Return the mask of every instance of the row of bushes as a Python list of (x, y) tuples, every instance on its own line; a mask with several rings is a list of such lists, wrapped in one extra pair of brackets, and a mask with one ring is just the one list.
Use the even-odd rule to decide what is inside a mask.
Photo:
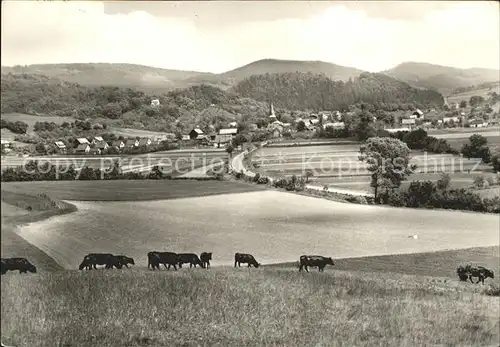
[(1, 171), (1, 182), (30, 181), (44, 181), (67, 180), (128, 180), (151, 179), (185, 179), (206, 180), (223, 179), (223, 177), (216, 176), (214, 177), (201, 177), (197, 178), (185, 177), (177, 177), (164, 173), (158, 166), (154, 166), (150, 172), (146, 173), (131, 172), (123, 173), (120, 168), (118, 161), (112, 164), (108, 170), (102, 170), (98, 168), (84, 167), (78, 172), (72, 165), (66, 167), (62, 166), (57, 167), (49, 162), (41, 163), (34, 161), (30, 161), (26, 165), (13, 168), (8, 168)]
[(396, 190), (386, 192), (382, 197), (384, 203), (393, 206), (419, 208), (434, 208), (458, 210), (466, 210), (480, 212), (485, 212), (500, 213), (500, 197), (490, 198), (482, 198), (479, 194), (467, 189), (439, 189), (436, 183), (429, 181), (413, 181), (407, 190)]

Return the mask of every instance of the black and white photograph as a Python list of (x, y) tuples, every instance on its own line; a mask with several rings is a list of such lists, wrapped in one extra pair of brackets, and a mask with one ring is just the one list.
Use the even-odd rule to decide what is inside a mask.
[(1, 347), (321, 347), (500, 346), (500, 2), (494, 1), (63, 1), (13, 0), (1, 2)]

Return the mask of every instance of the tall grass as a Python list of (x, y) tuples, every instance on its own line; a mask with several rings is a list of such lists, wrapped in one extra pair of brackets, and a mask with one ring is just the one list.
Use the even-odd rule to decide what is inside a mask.
[(490, 345), (499, 343), (499, 298), (483, 295), (479, 286), (442, 280), (407, 276), (342, 272), (308, 273), (279, 269), (242, 269), (215, 268), (210, 270), (192, 270), (149, 272), (140, 270), (76, 272), (72, 271), (23, 276), (9, 274), (2, 277), (2, 342), (19, 346), (299, 346), (340, 346)]

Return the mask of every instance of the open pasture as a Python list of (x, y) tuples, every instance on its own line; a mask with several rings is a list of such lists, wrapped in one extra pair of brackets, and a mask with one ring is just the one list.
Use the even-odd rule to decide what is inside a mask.
[(496, 84), (491, 87), (479, 89), (468, 91), (461, 93), (448, 96), (447, 99), (448, 103), (455, 103), (459, 104), (462, 100), (468, 101), (466, 102), (469, 103), (471, 97), (474, 96), (480, 96), (487, 100), (491, 97), (489, 93), (495, 92), (500, 95), (500, 83), (499, 83), (497, 84)]
[(300, 273), (295, 269), (238, 269), (215, 268), (207, 270), (147, 272), (133, 269), (88, 272), (66, 271), (25, 276), (8, 275), (2, 276), (2, 342), (18, 346), (100, 346), (104, 347), (127, 346), (270, 346), (291, 347), (314, 346), (373, 346), (498, 345), (500, 340), (498, 317), (500, 313), (498, 298), (480, 294), (485, 287), (441, 279), (389, 274), (334, 271)]
[[(438, 277), (448, 278), (457, 280), (456, 269), (459, 265), (472, 264), (478, 266), (483, 266), (494, 271), (495, 274), (500, 271), (500, 246), (493, 246), (491, 247), (482, 247), (419, 253), (383, 255), (378, 256), (360, 257), (338, 259), (334, 260), (335, 266), (331, 269), (345, 271), (359, 271), (375, 273), (380, 272), (399, 274)], [(298, 262), (291, 263), (273, 264), (265, 267), (298, 268)]]
[(263, 190), (265, 187), (234, 181), (228, 182), (224, 181), (168, 180), (108, 180), (106, 181), (49, 181), (27, 182), (2, 182), (1, 187), (2, 191), (21, 193), (33, 195), (40, 193), (46, 193), (55, 199), (85, 201), (141, 201), (161, 199), (173, 199), (221, 194), (247, 192)]
[[(235, 251), (253, 253), (259, 262), (268, 263), (295, 261), (300, 254), (309, 253), (329, 255), (338, 258), (386, 254), (422, 252), (449, 249), (498, 245), (498, 217), (493, 215), (445, 211), (403, 209), (341, 203), (277, 191), (260, 191), (241, 194), (230, 194), (172, 200), (152, 201), (90, 202), (70, 201), (78, 207), (77, 212), (52, 218), (20, 228), (19, 234), (52, 257), (65, 268), (75, 269), (85, 254), (92, 252), (107, 252), (130, 255), (142, 264), (146, 264), (146, 253), (152, 250), (160, 249), (182, 252), (194, 252), (213, 251), (215, 265), (232, 264)], [(98, 196), (115, 195), (114, 200), (137, 197), (160, 198), (159, 194), (141, 188), (118, 191), (121, 181), (107, 187), (111, 182), (83, 182), (89, 189), (69, 183), (66, 192), (61, 191), (62, 182), (32, 183), (7, 185), (8, 189), (18, 189), (49, 192), (59, 199), (80, 198), (92, 199)], [(228, 182), (197, 182), (199, 191), (207, 191), (206, 184), (213, 187), (218, 183), (224, 185)], [(186, 182), (192, 191), (196, 191), (196, 182)], [(418, 241), (407, 237), (411, 234), (419, 234)], [(186, 194), (171, 193), (171, 197), (179, 197)], [(160, 188), (164, 181), (151, 185)], [(175, 185), (185, 182), (172, 182), (170, 188)], [(226, 192), (235, 190), (228, 186)], [(443, 219), (449, 220), (445, 225)]]
[[(366, 176), (360, 177), (352, 176), (354, 177), (314, 177), (310, 179), (310, 183), (314, 185), (336, 187), (344, 189), (349, 189), (366, 192), (373, 192), (373, 188), (370, 187), (370, 177)], [(450, 174), (451, 179), (450, 188), (456, 189), (465, 188), (472, 188), (474, 179), (477, 176), (482, 176), (486, 178), (492, 177), (496, 180), (496, 175), (492, 173), (485, 173), (481, 172), (473, 173), (463, 173), (458, 172)], [(433, 173), (417, 173), (410, 175), (408, 179), (402, 183), (402, 188), (407, 188), (412, 181), (420, 180), (421, 181), (431, 181), (435, 182), (440, 179), (441, 176)], [(487, 195), (491, 198), (493, 193)], [(478, 193), (482, 192), (481, 189)]]
[[(256, 151), (252, 156), (252, 163), (256, 172), (273, 176), (304, 175), (306, 171), (311, 170), (315, 177), (355, 177), (368, 176), (367, 164), (359, 160), (359, 145), (338, 145), (332, 146), (289, 148), (269, 148), (265, 147)], [(410, 163), (417, 165), (416, 173), (438, 173), (445, 172), (452, 173), (461, 172), (468, 173), (468, 171), (475, 172), (492, 171), (489, 166), (481, 164), (477, 165), (479, 160), (463, 158), (446, 154), (436, 154), (414, 151)]]

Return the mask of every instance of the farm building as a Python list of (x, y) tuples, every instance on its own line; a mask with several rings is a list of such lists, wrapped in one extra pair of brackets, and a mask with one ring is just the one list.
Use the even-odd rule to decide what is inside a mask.
[(407, 119), (402, 119), (401, 122), (402, 125), (405, 125), (411, 129), (412, 128), (416, 125), (416, 119), (412, 118), (405, 118)]
[(181, 140), (184, 141), (189, 141), (191, 139), (189, 134), (187, 135), (182, 135), (182, 136)]
[(3, 139), (1, 139), (1, 148), (4, 149), (9, 148), (11, 147), (11, 143), (7, 140)]
[(409, 117), (411, 119), (424, 119), (424, 114), (420, 109), (416, 109)]
[(454, 122), (456, 123), (460, 121), (459, 117), (455, 116), (451, 116), (453, 117), (443, 117), (442, 122), (445, 123)]
[(108, 143), (104, 141), (102, 141), (98, 142), (95, 146), (95, 148), (100, 150), (101, 151), (107, 150), (109, 147)]
[(60, 153), (65, 153), (67, 150), (67, 148), (65, 144), (61, 141), (55, 141), (54, 143), (56, 150)]
[(141, 138), (139, 141), (138, 146), (147, 146), (151, 145), (152, 142), (150, 138)]
[(389, 128), (385, 129), (387, 132), (391, 133), (402, 132), (406, 132), (404, 131), (409, 132), (410, 130), (411, 129), (407, 127), (404, 127), (400, 128), (391, 128), (393, 129)]
[(232, 121), (234, 122), (230, 122), (228, 125), (229, 128), (236, 128), (237, 126), (237, 122), (236, 122)]
[(331, 122), (323, 124), (323, 128), (326, 129), (328, 127), (330, 127), (334, 129), (344, 129), (345, 127), (345, 123), (343, 122)]
[(75, 153), (82, 154), (88, 154), (90, 151), (90, 145), (87, 143), (82, 143), (77, 146), (75, 150)]
[(128, 139), (125, 144), (125, 145), (127, 148), (138, 147), (139, 145), (139, 140), (135, 139)]
[(75, 140), (79, 143), (77, 144), (89, 144), (90, 146), (90, 143), (87, 138), (78, 138)]
[(120, 140), (116, 140), (112, 142), (112, 146), (118, 149), (123, 149), (125, 147), (125, 143), (122, 141)]
[(220, 129), (219, 131), (219, 135), (229, 135), (233, 136), (237, 134), (238, 133), (238, 129), (236, 128), (228, 128), (224, 129)]
[(195, 140), (200, 140), (205, 138), (204, 132), (199, 128), (194, 128), (189, 134), (190, 139)]
[(475, 128), (479, 128), (486, 127), (488, 126), (488, 122), (480, 119), (474, 119), (469, 122), (469, 126)]

